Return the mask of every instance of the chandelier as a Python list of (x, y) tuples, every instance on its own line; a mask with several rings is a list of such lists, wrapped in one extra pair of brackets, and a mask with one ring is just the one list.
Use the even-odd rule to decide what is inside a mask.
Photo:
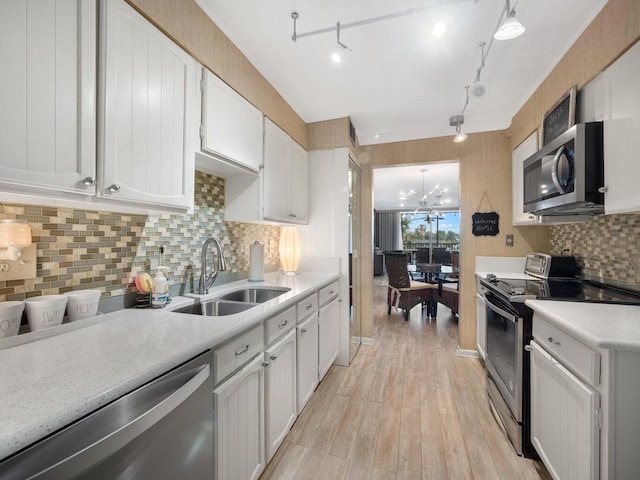
[(430, 191), (426, 193), (425, 184), (425, 174), (428, 169), (423, 167), (420, 171), (422, 174), (422, 192), (420, 196), (413, 190), (411, 190), (407, 193), (401, 192), (401, 201), (410, 203), (402, 203), (400, 206), (414, 209), (411, 215), (414, 215), (420, 211), (424, 211), (426, 215), (424, 220), (429, 220), (441, 215), (437, 210), (437, 208), (450, 201), (447, 199), (443, 200), (442, 197), (447, 192), (448, 188), (440, 189), (439, 185), (437, 185)]

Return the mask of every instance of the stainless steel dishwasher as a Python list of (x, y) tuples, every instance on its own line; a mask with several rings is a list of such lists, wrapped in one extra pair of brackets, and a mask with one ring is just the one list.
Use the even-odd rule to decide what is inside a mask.
[(0, 478), (4, 480), (33, 478), (42, 479), (137, 479), (175, 479), (180, 478), (213, 479), (213, 412), (211, 362), (211, 352), (206, 352), (171, 371), (57, 432), (0, 463)]

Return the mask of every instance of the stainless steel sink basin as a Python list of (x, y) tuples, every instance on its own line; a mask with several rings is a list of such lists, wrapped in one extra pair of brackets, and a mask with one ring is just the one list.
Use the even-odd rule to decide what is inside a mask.
[(257, 303), (262, 303), (277, 297), (291, 290), (290, 288), (282, 287), (272, 287), (270, 288), (247, 288), (238, 290), (222, 295), (219, 300), (224, 300), (240, 302)]
[(244, 311), (257, 306), (257, 303), (239, 302), (220, 300), (215, 300), (195, 304), (175, 310), (178, 313), (186, 313), (205, 316), (223, 316), (230, 315)]

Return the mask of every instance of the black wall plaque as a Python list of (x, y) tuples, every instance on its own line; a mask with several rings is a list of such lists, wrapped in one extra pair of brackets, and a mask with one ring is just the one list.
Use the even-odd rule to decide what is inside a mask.
[(472, 233), (476, 236), (496, 236), (499, 232), (499, 214), (496, 212), (483, 213), (477, 212), (472, 215)]
[(575, 124), (576, 86), (573, 86), (550, 110), (543, 115), (542, 124), (542, 133), (541, 146), (545, 145), (570, 128)]

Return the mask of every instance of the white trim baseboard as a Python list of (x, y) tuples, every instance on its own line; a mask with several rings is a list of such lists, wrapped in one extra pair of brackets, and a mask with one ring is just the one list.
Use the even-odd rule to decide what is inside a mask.
[(480, 358), (480, 356), (477, 350), (473, 350), (461, 349), (459, 345), (456, 350), (457, 355), (462, 357), (473, 358)]

